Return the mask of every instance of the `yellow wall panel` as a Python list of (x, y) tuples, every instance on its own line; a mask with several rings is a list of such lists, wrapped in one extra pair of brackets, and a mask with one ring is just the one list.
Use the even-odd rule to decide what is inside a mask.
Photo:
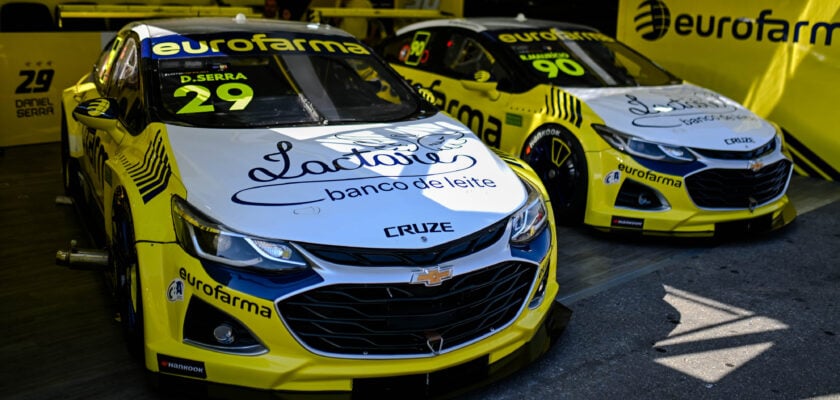
[(788, 145), (795, 149), (797, 173), (840, 181), (840, 113), (837, 105), (840, 101), (840, 0), (772, 0), (735, 2), (724, 0), (620, 0), (617, 33), (618, 38), (685, 79), (716, 90), (744, 104), (758, 114), (779, 123), (787, 132)]
[(102, 47), (102, 34), (97, 32), (62, 32), (60, 33), (0, 33), (0, 128), (0, 147), (6, 146), (56, 141), (60, 140), (61, 93), (63, 89), (76, 83), (82, 75), (90, 71)]

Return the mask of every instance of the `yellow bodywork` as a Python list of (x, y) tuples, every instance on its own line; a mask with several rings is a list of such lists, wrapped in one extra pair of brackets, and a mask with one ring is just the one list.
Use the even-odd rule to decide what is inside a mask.
[[(94, 201), (101, 205), (105, 222), (113, 217), (113, 195), (120, 189), (127, 194), (134, 223), (139, 266), (145, 331), (145, 367), (152, 372), (160, 372), (159, 355), (203, 363), (207, 381), (259, 389), (290, 391), (351, 391), (354, 379), (432, 373), (486, 356), (491, 364), (500, 360), (533, 341), (538, 347), (537, 356), (549, 348), (544, 325), (558, 291), (556, 279), (557, 248), (555, 235), (551, 234), (550, 250), (542, 261), (530, 290), (530, 298), (537, 292), (540, 278), (547, 275), (543, 301), (533, 309), (525, 306), (517, 318), (507, 327), (465, 347), (435, 356), (416, 358), (341, 358), (318, 355), (304, 347), (286, 328), (273, 301), (260, 298), (226, 287), (212, 278), (204, 269), (200, 261), (185, 252), (178, 244), (173, 226), (171, 200), (172, 196), (187, 197), (186, 189), (179, 179), (179, 170), (168, 144), (166, 125), (153, 122), (137, 135), (130, 135), (120, 123), (110, 132), (92, 129), (73, 119), (72, 110), (81, 102), (99, 97), (95, 85), (85, 77), (62, 94), (71, 156), (79, 160), (83, 173), (91, 178), (86, 184), (87, 201)], [(184, 318), (192, 298), (200, 299), (241, 322), (269, 350), (259, 355), (228, 354), (188, 344), (184, 340)], [(150, 197), (137, 184), (137, 168), (158, 171), (162, 168), (145, 165), (144, 160), (152, 143), (159, 143), (166, 151), (165, 158), (170, 172), (162, 191)], [(535, 184), (547, 201), (548, 197), (533, 171), (525, 163), (508, 157), (508, 163), (523, 178)], [(166, 294), (175, 280), (183, 281), (182, 297), (170, 298)], [(112, 242), (114, 235), (111, 225), (106, 222), (107, 240)], [(85, 159), (92, 154), (111, 154), (101, 159)], [(549, 222), (554, 219), (549, 206)]]
[[(601, 230), (624, 230), (612, 223), (614, 217), (644, 220), (644, 234), (686, 236), (711, 236), (715, 234), (715, 225), (719, 223), (750, 220), (770, 214), (774, 229), (788, 224), (796, 217), (796, 210), (786, 195), (771, 203), (751, 210), (710, 210), (697, 207), (687, 194), (683, 177), (667, 175), (652, 171), (636, 162), (628, 155), (615, 150), (592, 128), (591, 124), (604, 124), (603, 120), (582, 101), (564, 90), (545, 84), (540, 84), (523, 93), (507, 93), (496, 89), (496, 83), (481, 83), (470, 80), (456, 80), (398, 64), (392, 62), (392, 66), (411, 82), (431, 91), (437, 106), (472, 129), (487, 145), (517, 157), (522, 157), (529, 151), (528, 144), (535, 132), (544, 127), (559, 127), (573, 134), (584, 150), (588, 169), (588, 180), (584, 223)], [(621, 183), (629, 177), (647, 184), (663, 194), (671, 206), (667, 210), (653, 211), (618, 208), (614, 205)], [(624, 170), (620, 180), (605, 183), (606, 175), (616, 170)], [(659, 178), (649, 183), (651, 174)]]

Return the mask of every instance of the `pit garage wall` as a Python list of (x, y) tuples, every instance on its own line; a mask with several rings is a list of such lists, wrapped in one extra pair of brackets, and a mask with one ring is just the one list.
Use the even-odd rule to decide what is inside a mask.
[(0, 147), (27, 144), (58, 141), (61, 111), (61, 94), (63, 89), (73, 85), (86, 73), (91, 70), (106, 40), (112, 37), (114, 33), (83, 32), (40, 33), (25, 32), (21, 33), (0, 33)]
[(771, 0), (751, 1), (711, 0), (619, 0), (617, 37), (686, 80), (712, 88), (745, 105), (758, 114), (776, 122), (786, 131), (787, 144), (794, 155), (795, 170), (798, 174), (836, 181), (840, 179), (840, 38), (840, 0)]

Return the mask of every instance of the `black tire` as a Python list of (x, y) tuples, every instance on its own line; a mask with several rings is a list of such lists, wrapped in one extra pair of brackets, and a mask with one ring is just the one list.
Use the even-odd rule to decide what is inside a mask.
[(79, 181), (79, 165), (78, 160), (70, 156), (69, 145), (69, 135), (65, 117), (65, 111), (62, 106), (61, 121), (61, 162), (63, 187), (65, 195), (70, 196), (73, 200), (78, 202), (82, 200), (81, 185)]
[(543, 127), (534, 132), (526, 143), (520, 156), (537, 172), (549, 194), (554, 211), (556, 223), (569, 226), (581, 224), (584, 218), (587, 197), (588, 171), (584, 152), (578, 140), (569, 132), (559, 127)]
[(138, 258), (136, 249), (134, 228), (130, 206), (123, 190), (118, 188), (114, 193), (113, 224), (113, 242), (111, 247), (114, 273), (114, 281), (117, 306), (123, 331), (129, 352), (141, 365), (145, 362), (144, 339), (144, 326), (142, 294)]

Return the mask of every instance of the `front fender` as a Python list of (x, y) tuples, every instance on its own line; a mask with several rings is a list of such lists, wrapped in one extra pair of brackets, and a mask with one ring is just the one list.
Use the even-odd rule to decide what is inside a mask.
[[(106, 221), (110, 221), (113, 215), (113, 198), (117, 188), (123, 188), (130, 204), (135, 226), (135, 236), (138, 241), (148, 241), (166, 243), (176, 241), (171, 215), (171, 197), (177, 195), (186, 198), (186, 189), (176, 177), (177, 168), (174, 162), (175, 158), (170, 152), (164, 125), (154, 123), (138, 136), (126, 135), (116, 154), (107, 161), (104, 173), (105, 211)], [(106, 226), (108, 237), (112, 237), (111, 226)], [(164, 221), (158, 216), (168, 216)]]

